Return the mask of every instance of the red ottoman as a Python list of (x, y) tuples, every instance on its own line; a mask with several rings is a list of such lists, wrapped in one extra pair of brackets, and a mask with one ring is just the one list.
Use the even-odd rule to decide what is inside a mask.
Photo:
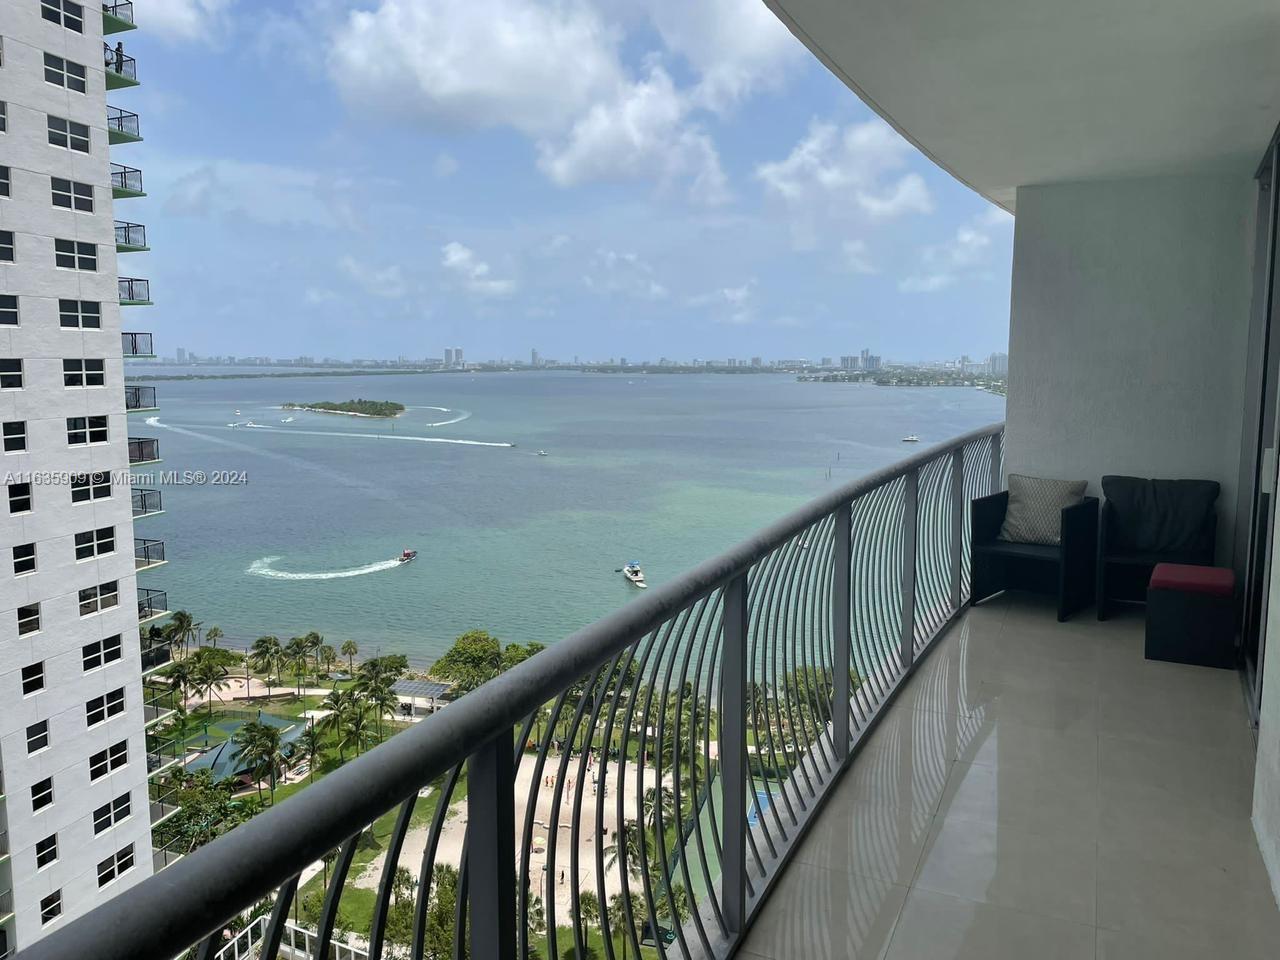
[(1169, 563), (1162, 563), (1155, 566), (1148, 585), (1146, 615), (1145, 656), (1149, 659), (1231, 669), (1236, 666), (1234, 576), (1232, 569)]

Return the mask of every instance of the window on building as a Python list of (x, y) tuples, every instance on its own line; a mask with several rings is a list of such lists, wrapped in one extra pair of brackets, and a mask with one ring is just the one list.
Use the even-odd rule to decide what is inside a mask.
[(127, 741), (121, 741), (92, 755), (89, 760), (90, 780), (94, 781), (126, 765), (128, 761), (128, 748)]
[(49, 144), (55, 146), (88, 154), (90, 150), (89, 127), (84, 124), (51, 115), (47, 115), (47, 134)]
[(30, 511), (32, 507), (32, 487), (29, 482), (9, 484), (7, 488), (8, 492), (9, 510), (10, 514), (16, 514)]
[(87, 726), (92, 727), (125, 711), (125, 697), (124, 688), (118, 688), (100, 696), (90, 699), (85, 705)]
[(15, 243), (13, 231), (0, 230), (0, 261), (9, 262), (15, 262)]
[(77, 92), (85, 93), (87, 88), (87, 71), (84, 65), (44, 52), (44, 75), (46, 82)]
[(0, 133), (7, 132), (7, 103), (3, 101), (0, 101)]
[(62, 894), (59, 890), (41, 899), (40, 904), (42, 925), (47, 925), (57, 919), (62, 914)]
[(94, 194), (92, 185), (56, 177), (51, 177), (51, 192), (52, 204), (57, 207), (90, 213), (94, 212)]
[(17, 619), (17, 633), (21, 636), (40, 631), (40, 603), (18, 606), (16, 613)]
[(132, 868), (134, 864), (134, 847), (132, 843), (100, 862), (97, 867), (98, 883), (99, 887), (104, 886)]
[(64, 27), (74, 32), (83, 33), (84, 27), (84, 13), (83, 6), (70, 0), (41, 0), (41, 12), (44, 19)]
[(4, 453), (21, 452), (27, 450), (26, 421), (5, 421), (0, 428), (2, 435), (3, 449)]
[(6, 165), (0, 165), (0, 196), (7, 197), (11, 197), (11, 168)]
[(37, 869), (44, 867), (58, 859), (58, 850), (57, 835), (53, 834), (38, 841), (35, 846), (35, 857)]
[(36, 568), (36, 544), (34, 542), (25, 544), (15, 545), (12, 549), (14, 576), (20, 576), (35, 572)]
[(105, 382), (105, 361), (101, 359), (63, 359), (64, 386), (68, 388), (103, 386)]
[(33, 811), (38, 811), (54, 803), (53, 778), (46, 778), (34, 784), (31, 788), (32, 807)]
[(82, 646), (83, 668), (86, 672), (121, 659), (122, 647), (121, 635), (117, 634)]
[(60, 325), (65, 328), (88, 328), (97, 329), (101, 328), (101, 309), (100, 302), (59, 299), (59, 313)]
[(66, 418), (68, 445), (82, 445), (108, 442), (108, 418), (104, 416), (93, 416), (91, 417), (78, 417)]
[(0, 294), (0, 325), (7, 326), (17, 326), (19, 322), (19, 303), (17, 295), (9, 294)]
[(26, 733), (27, 754), (32, 754), (49, 746), (49, 727), (47, 719), (27, 726)]
[(93, 815), (94, 835), (98, 835), (106, 830), (128, 818), (131, 814), (131, 797), (126, 793), (95, 809)]
[(115, 552), (115, 533), (113, 525), (92, 530), (76, 533), (74, 539), (76, 560), (82, 560)]
[(22, 694), (26, 696), (41, 691), (45, 685), (45, 663), (41, 661), (22, 668), (21, 674)]
[(87, 502), (93, 500), (111, 498), (111, 484), (109, 472), (96, 473), (78, 474), (71, 476), (71, 499), (73, 503)]
[(97, 244), (66, 239), (55, 239), (55, 265), (60, 268), (75, 269), (86, 271), (97, 271)]
[(79, 590), (79, 603), (80, 613), (82, 617), (91, 615), (118, 605), (118, 581), (110, 581), (99, 585)]
[(20, 389), (24, 386), (23, 373), (23, 363), (22, 359), (0, 358), (0, 389)]

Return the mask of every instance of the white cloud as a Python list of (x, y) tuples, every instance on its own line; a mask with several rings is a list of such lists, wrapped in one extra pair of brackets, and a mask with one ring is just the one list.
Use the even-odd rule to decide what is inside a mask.
[(307, 287), (304, 292), (304, 298), (307, 303), (311, 305), (317, 305), (332, 301), (336, 298), (336, 294), (331, 290), (323, 288), (319, 288)]
[(176, 160), (157, 157), (147, 168), (151, 181), (160, 181), (167, 213), (180, 216), (205, 217), (222, 216), (272, 225), (339, 227), (354, 230), (362, 228), (352, 200), (353, 183), (349, 179), (302, 168), (225, 159)]
[(724, 110), (757, 90), (777, 88), (790, 67), (802, 61), (807, 53), (776, 16), (759, 0), (645, 0), (645, 9), (667, 48), (683, 58), (700, 76), (692, 96), (700, 104), (714, 110)]
[(689, 298), (688, 302), (690, 306), (703, 306), (720, 304), (735, 307), (742, 307), (750, 300), (757, 282), (755, 278), (750, 278), (741, 285), (734, 287), (723, 287)]
[(846, 240), (842, 246), (844, 264), (850, 272), (867, 275), (877, 273), (878, 269), (869, 257), (869, 251), (867, 243), (863, 239)]
[(788, 209), (798, 245), (813, 246), (818, 224), (827, 220), (855, 218), (870, 221), (884, 221), (912, 213), (926, 213), (932, 210), (932, 200), (924, 180), (916, 173), (902, 171), (914, 149), (884, 122), (876, 119), (841, 129), (832, 123), (814, 122), (805, 138), (798, 142), (786, 159), (760, 164), (755, 171), (769, 193), (780, 199)]
[(595, 103), (574, 125), (562, 141), (544, 141), (539, 147), (539, 164), (553, 181), (565, 187), (590, 180), (654, 178), (662, 183), (688, 179), (691, 199), (706, 203), (721, 203), (727, 196), (726, 180), (711, 138), (688, 119), (689, 101), (675, 86), (670, 76), (660, 66), (652, 67), (647, 78), (620, 88), (615, 98)]
[(396, 299), (404, 296), (407, 292), (407, 285), (404, 279), (401, 268), (398, 264), (379, 266), (362, 262), (349, 256), (345, 256), (339, 260), (338, 265), (345, 274), (368, 294), (389, 299)]
[(644, 300), (661, 300), (666, 298), (669, 292), (666, 286), (660, 282), (652, 265), (633, 252), (622, 252), (601, 248), (596, 251), (582, 279), (585, 286), (595, 292), (603, 294), (622, 295)]
[(490, 265), (476, 257), (471, 249), (453, 240), (441, 248), (442, 256), (441, 265), (462, 279), (467, 290), (482, 296), (504, 296), (512, 292), (514, 285), (510, 280), (500, 280), (492, 277)]
[(459, 168), (459, 163), (452, 155), (446, 152), (442, 152), (437, 155), (433, 165), (433, 171), (436, 177), (443, 179), (452, 176)]
[(234, 0), (147, 0), (144, 11), (140, 11), (140, 17), (145, 18), (145, 29), (150, 33), (177, 40), (207, 40), (215, 36), (222, 25)]
[(935, 292), (949, 287), (962, 275), (983, 263), (991, 243), (991, 238), (987, 233), (970, 226), (963, 226), (957, 230), (954, 236), (944, 243), (922, 248), (919, 268), (899, 282), (899, 289), (904, 292), (919, 293)]

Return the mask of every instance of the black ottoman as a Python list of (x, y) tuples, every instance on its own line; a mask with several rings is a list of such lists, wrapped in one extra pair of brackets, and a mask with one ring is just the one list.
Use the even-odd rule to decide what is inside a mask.
[(1147, 590), (1145, 652), (1146, 659), (1231, 669), (1236, 666), (1235, 637), (1234, 574), (1231, 569), (1181, 564), (1161, 563), (1154, 568)]

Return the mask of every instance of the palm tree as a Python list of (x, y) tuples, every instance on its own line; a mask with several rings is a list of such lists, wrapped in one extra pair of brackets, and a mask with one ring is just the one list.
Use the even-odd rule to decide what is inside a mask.
[(644, 793), (643, 800), (644, 822), (651, 829), (656, 830), (660, 811), (665, 826), (669, 827), (675, 819), (675, 801), (673, 789), (666, 786), (648, 788)]
[(607, 909), (607, 917), (611, 936), (620, 934), (622, 942), (622, 956), (623, 960), (627, 958), (628, 945), (633, 931), (628, 931), (628, 917), (624, 898), (622, 893), (617, 893), (610, 898)]
[(252, 645), (249, 660), (253, 669), (265, 672), (269, 698), (271, 694), (271, 674), (279, 665), (282, 654), (282, 650), (278, 637), (268, 635), (259, 637)]
[(238, 728), (232, 735), (232, 741), (239, 748), (240, 758), (246, 768), (255, 779), (259, 797), (261, 799), (261, 781), (264, 774), (269, 773), (272, 796), (274, 799), (275, 779), (275, 771), (280, 758), (280, 733), (278, 728), (256, 721), (249, 721)]
[(183, 704), (176, 706), (174, 713), (167, 720), (161, 733), (163, 737), (183, 745), (184, 751), (186, 742), (197, 730), (199, 726)]
[(356, 643), (352, 640), (348, 639), (341, 644), (340, 651), (341, 655), (347, 657), (349, 664), (349, 675), (354, 675), (354, 657), (359, 654), (359, 649)]
[(318, 674), (320, 665), (319, 654), (320, 649), (324, 644), (324, 639), (322, 635), (315, 631), (309, 631), (303, 638), (307, 651), (313, 658), (316, 673)]
[(190, 641), (195, 637), (198, 626), (189, 612), (181, 609), (173, 613), (169, 621), (164, 628), (166, 635), (173, 643), (182, 645), (184, 654), (186, 653)]
[(579, 915), (584, 928), (582, 935), (584, 943), (587, 939), (587, 928), (598, 927), (601, 917), (601, 907), (599, 899), (594, 891), (585, 890), (579, 892)]
[(327, 675), (331, 673), (334, 666), (338, 659), (337, 651), (330, 645), (326, 643), (321, 645), (317, 653), (318, 662), (323, 666), (323, 672)]
[(229, 684), (226, 678), (228, 673), (227, 668), (215, 662), (211, 659), (198, 656), (192, 659), (196, 662), (192, 673), (192, 681), (198, 690), (204, 690), (206, 697), (206, 704), (208, 715), (212, 716), (211, 702), (213, 693), (227, 688)]
[(613, 843), (606, 847), (604, 851), (606, 858), (606, 869), (612, 868), (619, 860), (624, 848), (627, 854), (627, 873), (634, 881), (642, 878), (642, 868), (640, 852), (641, 838), (641, 827), (635, 820), (627, 820), (621, 831), (615, 831)]
[(314, 722), (308, 724), (296, 742), (296, 749), (303, 751), (308, 758), (308, 768), (309, 783), (314, 781), (315, 758), (322, 748), (322, 738)]
[(282, 653), (284, 662), (288, 664), (297, 681), (297, 695), (301, 698), (302, 680), (306, 673), (309, 650), (306, 639), (302, 637), (294, 637), (289, 640)]
[[(335, 733), (340, 735), (348, 716), (357, 705), (355, 692), (348, 690), (339, 690), (335, 688), (329, 693), (321, 704), (321, 709), (329, 712), (318, 722), (322, 731)], [(339, 746), (340, 762), (345, 762), (344, 743), (339, 735)]]
[(212, 647), (217, 648), (218, 640), (224, 636), (223, 631), (216, 625), (211, 625), (205, 633), (205, 641)]
[(160, 672), (160, 676), (167, 680), (172, 689), (181, 693), (184, 704), (188, 696), (188, 692), (193, 683), (194, 665), (190, 659), (174, 660)]
[(357, 704), (354, 708), (349, 709), (340, 729), (340, 750), (350, 747), (354, 749), (357, 755), (367, 747), (372, 737), (373, 732), (370, 728), (369, 715), (362, 705)]

